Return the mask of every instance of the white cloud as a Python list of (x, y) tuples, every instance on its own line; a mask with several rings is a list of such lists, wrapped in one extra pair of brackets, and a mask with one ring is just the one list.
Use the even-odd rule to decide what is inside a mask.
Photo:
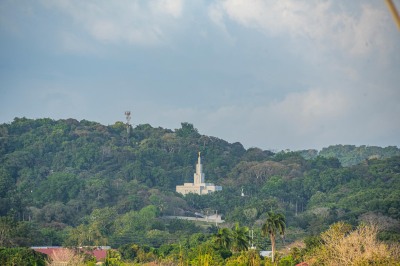
[(75, 53), (88, 54), (96, 53), (96, 50), (91, 46), (89, 42), (87, 42), (84, 38), (80, 38), (75, 34), (71, 32), (60, 32), (59, 34), (62, 44), (62, 46), (63, 50), (68, 51), (75, 54)]
[(178, 18), (181, 16), (183, 8), (183, 0), (154, 0), (156, 1), (151, 1), (150, 4), (155, 12), (160, 14), (165, 13), (170, 15), (176, 18)]
[(344, 93), (337, 91), (323, 91), (318, 89), (314, 89), (299, 93), (290, 93), (281, 102), (276, 102), (270, 105), (268, 113), (274, 114), (274, 116), (286, 122), (290, 123), (290, 128), (297, 131), (297, 134), (305, 135), (314, 133), (319, 130), (321, 124), (327, 123), (331, 123), (338, 119), (343, 119), (346, 114), (349, 110), (349, 100)]
[[(332, 144), (370, 144), (399, 143), (400, 125), (397, 120), (400, 112), (398, 83), (400, 36), (383, 2), (334, 0), (214, 0), (210, 1), (158, 0), (121, 0), (117, 1), (97, 0), (41, 0), (37, 2), (0, 1), (0, 28), (3, 32), (5, 65), (18, 66), (3, 69), (2, 76), (9, 88), (25, 88), (31, 90), (35, 97), (26, 97), (21, 108), (37, 109), (42, 116), (65, 115), (113, 122), (132, 106), (132, 112), (137, 111), (137, 122), (178, 129), (182, 121), (193, 123), (203, 134), (219, 137), (232, 142), (240, 140), (246, 147), (253, 146), (283, 149), (318, 148)], [(56, 48), (62, 42), (62, 52), (69, 51), (86, 55), (74, 57), (55, 56), (51, 48)], [(149, 56), (136, 56), (143, 51), (137, 45), (151, 46), (161, 44), (167, 45), (146, 50)], [(8, 92), (6, 101), (15, 104), (13, 99), (21, 99)], [(110, 52), (100, 60), (91, 60), (106, 50)], [(124, 62), (114, 60), (113, 56), (124, 57)], [(41, 94), (36, 91), (43, 87), (49, 89)], [(42, 85), (49, 78), (52, 84)], [(30, 55), (31, 61), (26, 60), (25, 55)], [(198, 95), (194, 102), (192, 93)], [(38, 83), (32, 87), (32, 79)]]
[(67, 15), (66, 19), (72, 18), (75, 25), (84, 30), (93, 38), (98, 41), (117, 43), (140, 44), (142, 45), (155, 44), (163, 41), (166, 35), (165, 31), (179, 19), (183, 11), (183, 0), (163, 0), (141, 1), (130, 1), (126, 0), (118, 1), (78, 1), (80, 0), (66, 1), (61, 0), (55, 1), (43, 0), (42, 2), (46, 7), (55, 9)]
[(331, 26), (333, 35), (330, 39), (333, 41), (338, 41), (342, 49), (349, 51), (350, 54), (357, 56), (378, 52), (387, 55), (392, 51), (391, 39), (390, 37), (391, 31), (387, 29), (391, 22), (386, 10), (375, 8), (369, 5), (363, 5), (361, 8), (361, 15), (358, 17), (354, 17), (347, 14), (342, 14), (340, 19), (344, 22), (341, 30), (334, 31), (335, 27), (342, 24), (338, 21)]
[[(163, 113), (159, 118), (161, 123), (168, 121), (187, 121), (193, 123), (202, 134), (220, 137), (230, 142), (240, 141), (246, 147), (256, 146), (265, 149), (284, 149), (289, 148), (293, 150), (315, 148), (319, 149), (336, 144), (344, 144), (367, 145), (371, 144), (384, 146), (396, 144), (397, 137), (396, 132), (400, 132), (400, 126), (397, 122), (400, 111), (400, 104), (395, 101), (387, 101), (391, 98), (397, 99), (399, 95), (388, 89), (380, 90), (373, 86), (357, 90), (351, 90), (344, 88), (339, 88), (330, 90), (322, 89), (311, 89), (301, 92), (288, 93), (284, 98), (278, 101), (267, 102), (262, 105), (225, 105), (212, 110), (195, 109), (191, 108), (183, 109), (171, 109)], [(157, 121), (156, 117), (151, 121)]]
[[(267, 34), (278, 35), (288, 35), (295, 39), (299, 39), (312, 42), (318, 45), (321, 50), (338, 50), (343, 53), (356, 56), (374, 53), (390, 49), (390, 42), (388, 36), (393, 33), (393, 29), (386, 27), (391, 23), (389, 15), (384, 4), (374, 6), (367, 4), (359, 3), (355, 11), (341, 5), (330, 0), (326, 1), (302, 1), (296, 0), (276, 1), (272, 0), (268, 1), (260, 0), (225, 0), (219, 2), (213, 6), (214, 13), (213, 20), (219, 26), (222, 24), (221, 17), (226, 17), (238, 23), (243, 26), (260, 30)], [(223, 11), (225, 16), (219, 14), (215, 15), (216, 10)]]

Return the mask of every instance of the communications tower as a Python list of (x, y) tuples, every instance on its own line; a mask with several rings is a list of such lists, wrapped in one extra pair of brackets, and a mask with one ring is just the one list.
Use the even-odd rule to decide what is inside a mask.
[(130, 134), (131, 125), (130, 123), (131, 117), (131, 112), (129, 111), (125, 111), (126, 120), (127, 134), (127, 142)]

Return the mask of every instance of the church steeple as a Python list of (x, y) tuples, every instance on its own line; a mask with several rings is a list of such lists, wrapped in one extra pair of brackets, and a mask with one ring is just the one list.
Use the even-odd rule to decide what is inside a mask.
[(198, 163), (200, 166), (201, 162), (201, 152), (198, 152)]
[(201, 153), (199, 151), (198, 156), (198, 162), (196, 166), (196, 173), (194, 175), (194, 184), (199, 184), (204, 183), (204, 173), (202, 171), (201, 157)]
[(201, 153), (199, 151), (198, 154), (198, 162), (196, 166), (196, 174), (201, 175), (202, 171), (201, 157)]
[(192, 183), (184, 183), (184, 185), (177, 185), (176, 187), (176, 191), (181, 194), (186, 195), (190, 193), (194, 193), (196, 194), (203, 195), (222, 190), (222, 186), (216, 186), (212, 183), (205, 183), (205, 175), (203, 172), (201, 160), (201, 154), (202, 153), (198, 152), (198, 160), (196, 166), (196, 170), (194, 174), (194, 182)]

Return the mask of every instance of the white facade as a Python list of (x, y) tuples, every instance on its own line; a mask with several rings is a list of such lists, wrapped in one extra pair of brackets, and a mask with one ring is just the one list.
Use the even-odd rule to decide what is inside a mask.
[(180, 185), (176, 186), (176, 192), (180, 193), (184, 195), (191, 193), (202, 195), (203, 195), (217, 191), (221, 191), (223, 187), (219, 186), (216, 186), (212, 183), (205, 183), (205, 175), (202, 170), (201, 157), (199, 151), (198, 161), (196, 167), (196, 171), (194, 174), (194, 183), (184, 183), (184, 185)]

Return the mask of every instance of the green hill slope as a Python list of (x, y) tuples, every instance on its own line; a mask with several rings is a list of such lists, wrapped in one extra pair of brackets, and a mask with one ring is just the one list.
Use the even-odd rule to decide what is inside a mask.
[[(88, 121), (16, 118), (11, 124), (0, 124), (0, 225), (6, 229), (0, 240), (1, 245), (25, 246), (34, 245), (95, 245), (106, 244), (117, 246), (129, 243), (147, 244), (156, 247), (164, 243), (174, 243), (200, 232), (206, 234), (216, 229), (200, 227), (188, 222), (161, 219), (166, 215), (182, 215), (198, 212), (210, 213), (218, 211), (230, 225), (237, 222), (257, 229), (264, 219), (267, 211), (272, 210), (284, 212), (290, 229), (288, 240), (325, 230), (331, 223), (342, 220), (357, 224), (361, 218), (368, 214), (390, 221), (394, 229), (400, 218), (400, 158), (396, 147), (384, 148), (386, 156), (375, 156), (382, 148), (367, 153), (369, 160), (351, 159), (358, 149), (352, 148), (346, 155), (348, 164), (344, 167), (338, 159), (325, 157), (339, 157), (332, 147), (322, 150), (319, 157), (311, 156), (309, 160), (302, 157), (300, 152), (274, 153), (256, 148), (245, 149), (240, 143), (229, 143), (219, 138), (202, 135), (190, 123), (182, 123), (181, 128), (173, 130), (153, 127), (147, 124), (135, 126), (127, 135), (126, 125), (120, 122), (107, 126)], [(202, 154), (206, 180), (223, 186), (223, 191), (206, 196), (190, 195), (184, 197), (175, 192), (175, 186), (192, 180), (198, 151)], [(260, 246), (266, 245), (260, 237)]]

